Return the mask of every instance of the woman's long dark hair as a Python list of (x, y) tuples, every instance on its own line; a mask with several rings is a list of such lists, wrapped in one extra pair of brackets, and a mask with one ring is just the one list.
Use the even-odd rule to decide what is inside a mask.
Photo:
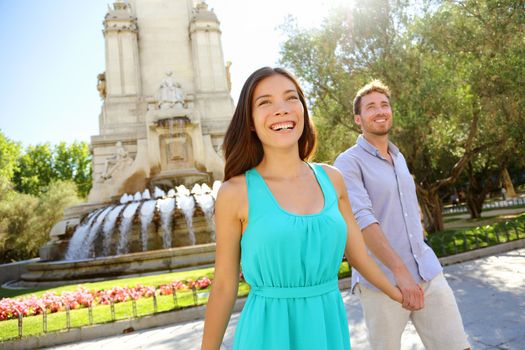
[(268, 77), (279, 74), (287, 78), (294, 83), (300, 100), (303, 106), (304, 112), (304, 127), (303, 132), (298, 141), (299, 151), (299, 156), (301, 160), (308, 160), (314, 153), (316, 141), (316, 135), (314, 126), (309, 116), (303, 92), (299, 84), (293, 75), (284, 69), (280, 68), (263, 67), (252, 73), (245, 83), (241, 91), (237, 106), (224, 138), (223, 146), (223, 150), (225, 157), (224, 181), (241, 174), (257, 165), (262, 161), (264, 153), (262, 145), (255, 131), (252, 115), (252, 105), (253, 93), (259, 82)]

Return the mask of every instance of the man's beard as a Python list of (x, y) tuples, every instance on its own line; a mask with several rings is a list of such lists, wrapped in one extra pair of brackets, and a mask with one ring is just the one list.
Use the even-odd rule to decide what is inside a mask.
[(383, 136), (388, 135), (392, 127), (391, 125), (389, 128), (384, 131), (373, 131), (369, 133), (372, 134), (376, 136)]
[(388, 135), (393, 126), (391, 123), (386, 129), (382, 129), (378, 130), (372, 124), (375, 122), (371, 122), (369, 127), (368, 127), (366, 131), (371, 134), (377, 136), (383, 136)]

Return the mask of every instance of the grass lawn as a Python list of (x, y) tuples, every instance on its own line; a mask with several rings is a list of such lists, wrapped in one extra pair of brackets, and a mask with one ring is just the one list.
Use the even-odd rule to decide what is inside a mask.
[[(518, 217), (525, 212), (525, 206), (520, 207), (512, 207), (507, 210), (499, 208), (499, 209), (495, 209), (483, 210), (481, 218), (471, 219), (468, 213), (456, 214), (458, 213), (452, 214), (444, 215), (445, 232), (451, 229), (456, 229), (471, 228), (489, 224), (493, 224), (499, 222), (504, 222)], [(495, 213), (496, 210), (501, 212)]]
[(456, 216), (452, 217), (447, 217), (445, 215), (443, 220), (445, 224), (452, 222), (463, 220), (461, 217)]

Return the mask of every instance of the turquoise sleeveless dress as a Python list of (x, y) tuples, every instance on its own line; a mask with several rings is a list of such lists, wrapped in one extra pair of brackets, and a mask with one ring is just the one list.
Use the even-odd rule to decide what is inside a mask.
[(338, 208), (337, 194), (328, 176), (320, 164), (310, 164), (324, 195), (324, 208), (317, 214), (301, 215), (288, 212), (281, 208), (260, 174), (253, 168), (245, 173), (248, 190), (249, 209), (248, 216), (248, 225), (241, 239), (241, 262), (244, 276), (251, 289), (237, 325), (234, 340), (234, 350), (288, 350), (350, 350), (350, 345), (347, 316), (338, 286), (338, 272), (342, 259), (346, 242), (346, 224)]

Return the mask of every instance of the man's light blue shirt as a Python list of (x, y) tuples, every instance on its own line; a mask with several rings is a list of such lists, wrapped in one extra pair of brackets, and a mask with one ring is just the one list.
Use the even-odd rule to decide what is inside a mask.
[[(355, 145), (339, 155), (334, 164), (343, 174), (354, 216), (361, 230), (374, 223), (378, 223), (394, 251), (399, 255), (417, 283), (430, 280), (443, 270), (433, 250), (424, 241), (424, 236), (414, 180), (408, 169), (404, 157), (393, 143), (389, 142), (389, 152), (394, 165), (381, 156), (377, 148), (370, 144), (361, 134)], [(352, 287), (357, 283), (376, 289), (353, 268), (352, 273)], [(370, 254), (393, 284), (396, 284), (392, 272), (384, 265), (369, 251)]]

